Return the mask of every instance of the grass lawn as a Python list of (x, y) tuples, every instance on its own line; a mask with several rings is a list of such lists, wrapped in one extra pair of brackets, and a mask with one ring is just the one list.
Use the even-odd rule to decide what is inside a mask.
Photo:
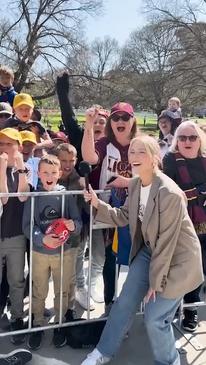
[[(137, 121), (137, 123), (140, 129), (145, 132), (153, 135), (158, 133), (157, 130), (157, 118), (155, 114), (150, 114), (146, 115), (146, 122), (144, 126), (144, 117), (145, 117), (143, 113), (137, 113), (135, 114)], [(52, 130), (57, 131), (61, 120), (61, 116), (60, 113), (58, 113), (54, 114), (44, 115), (43, 118), (44, 123), (47, 127), (49, 123), (52, 127)], [(78, 121), (80, 124), (84, 123), (85, 119), (85, 115), (80, 113), (77, 116)], [(190, 118), (195, 121), (196, 121), (200, 124), (206, 124), (206, 118), (202, 118), (202, 119), (195, 117), (194, 118)]]
[[(144, 116), (139, 114), (136, 114), (137, 123), (138, 125), (141, 129), (153, 132), (156, 130), (156, 119), (155, 115), (150, 115), (152, 116), (147, 117), (146, 121), (146, 125), (144, 127)], [(57, 131), (58, 129), (58, 125), (59, 125), (61, 120), (61, 116), (60, 113), (58, 114), (54, 114), (43, 116), (43, 120), (45, 125), (48, 126), (49, 123), (52, 127), (52, 130)], [(79, 123), (84, 123), (85, 119), (85, 115), (83, 114), (77, 114), (77, 118)]]

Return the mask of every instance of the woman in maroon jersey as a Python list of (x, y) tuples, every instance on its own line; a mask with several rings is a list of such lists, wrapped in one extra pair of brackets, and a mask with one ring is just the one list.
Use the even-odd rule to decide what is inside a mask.
[[(82, 144), (82, 153), (83, 159), (93, 165), (95, 165), (101, 170), (100, 174), (99, 187), (101, 189), (108, 187), (112, 189), (112, 202), (109, 196), (105, 197), (109, 200), (116, 206), (118, 200), (120, 204), (123, 204), (126, 197), (128, 184), (132, 175), (131, 174), (131, 167), (128, 161), (128, 151), (131, 139), (136, 135), (137, 130), (136, 121), (133, 108), (129, 103), (119, 102), (112, 107), (105, 129), (105, 136), (96, 142), (94, 142), (93, 129), (94, 122), (98, 111), (93, 108), (88, 109), (86, 113), (86, 118), (85, 129)], [(115, 288), (115, 267), (116, 259), (112, 251), (112, 236), (110, 242), (106, 248), (105, 254), (106, 256), (103, 272), (105, 309), (106, 314), (108, 314), (112, 304)], [(129, 230), (125, 239), (128, 243), (128, 247), (130, 247), (130, 241)], [(118, 243), (120, 246), (120, 239)], [(130, 252), (128, 248), (127, 253)]]

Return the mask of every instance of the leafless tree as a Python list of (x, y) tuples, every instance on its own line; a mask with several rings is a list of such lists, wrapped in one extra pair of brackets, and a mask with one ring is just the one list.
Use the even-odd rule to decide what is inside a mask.
[(92, 62), (92, 71), (93, 75), (95, 75), (100, 79), (104, 77), (106, 73), (107, 72), (111, 69), (114, 68), (118, 58), (119, 53), (119, 49), (117, 40), (113, 39), (108, 36), (103, 39), (98, 38), (94, 40), (91, 46)]
[(155, 110), (158, 115), (166, 104), (166, 99), (176, 90), (175, 83), (171, 82), (177, 77), (174, 72), (174, 62), (170, 61), (176, 59), (178, 52), (178, 45), (175, 34), (172, 28), (157, 22), (152, 22), (140, 30), (138, 30), (132, 33), (127, 44), (124, 48), (122, 54), (122, 68), (130, 74), (129, 80), (133, 86), (133, 91), (136, 95), (138, 101), (150, 108)]
[(202, 0), (173, 0), (169, 2), (157, 0), (145, 0), (145, 10), (151, 19), (156, 19), (163, 24), (166, 24), (174, 29), (177, 41), (179, 45), (179, 52), (176, 60), (177, 64), (177, 69), (183, 80), (185, 87), (187, 84), (187, 90), (188, 94), (186, 93), (188, 103), (200, 103), (205, 102), (206, 96), (206, 24), (204, 20), (206, 15), (206, 2)]
[(83, 102), (88, 105), (95, 103), (106, 105), (108, 101), (108, 96), (112, 87), (111, 77), (107, 74), (115, 68), (117, 63), (119, 60), (119, 49), (117, 40), (107, 37), (101, 39), (96, 39), (89, 45), (85, 44), (78, 48), (75, 53), (69, 56), (67, 60), (69, 72), (72, 77), (73, 102), (78, 105), (82, 105)]
[[(33, 79), (38, 80), (43, 79), (42, 75), (49, 71), (51, 75), (55, 75), (55, 69), (66, 66), (66, 59), (69, 53), (82, 42), (79, 40), (83, 38), (81, 22), (84, 16), (90, 13), (97, 12), (101, 6), (101, 0), (17, 0), (10, 3), (10, 8), (6, 13), (1, 11), (0, 20), (1, 24), (0, 35), (0, 53), (2, 62), (6, 62), (15, 68), (15, 86), (17, 91), (21, 91), (25, 84)], [(46, 96), (54, 91), (54, 84), (48, 85), (46, 79), (47, 87), (44, 93)]]
[(91, 74), (97, 78), (99, 82), (95, 86), (94, 91), (94, 95), (97, 103), (101, 104), (105, 104), (106, 99), (104, 95), (108, 94), (110, 88), (112, 87), (111, 80), (108, 83), (107, 74), (108, 72), (116, 67), (116, 64), (119, 59), (119, 49), (117, 40), (113, 39), (108, 36), (101, 39), (98, 38), (93, 41), (91, 45), (91, 64), (90, 68), (91, 70)]
[(206, 24), (204, 21), (206, 14), (206, 2), (202, 0), (172, 0), (168, 2), (167, 1), (153, 0), (144, 0), (145, 6), (145, 10), (150, 18), (158, 19), (159, 22), (170, 24), (172, 27), (178, 31), (183, 31), (186, 35), (189, 41), (190, 47), (194, 46), (194, 49), (201, 55), (205, 57), (206, 55)]

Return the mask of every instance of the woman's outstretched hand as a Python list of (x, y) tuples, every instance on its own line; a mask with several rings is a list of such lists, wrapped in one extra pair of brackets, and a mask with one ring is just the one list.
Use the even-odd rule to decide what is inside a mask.
[(85, 190), (84, 191), (84, 198), (86, 202), (90, 202), (91, 203), (93, 207), (98, 208), (99, 200), (96, 194), (92, 188), (91, 189), (91, 185), (89, 185), (89, 191)]
[(144, 298), (144, 303), (146, 304), (151, 300), (153, 300), (154, 303), (156, 300), (156, 294), (155, 290), (154, 290), (151, 288), (150, 287), (145, 297)]

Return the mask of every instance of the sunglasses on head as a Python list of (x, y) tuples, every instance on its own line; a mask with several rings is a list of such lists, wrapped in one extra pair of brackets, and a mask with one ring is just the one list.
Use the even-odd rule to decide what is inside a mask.
[(126, 113), (121, 115), (117, 114), (112, 115), (111, 119), (115, 122), (119, 122), (117, 121), (121, 120), (125, 122), (128, 122), (129, 121), (131, 117), (130, 114)]
[(195, 142), (197, 140), (198, 136), (196, 135), (192, 135), (188, 136), (184, 135), (179, 135), (178, 138), (178, 140), (182, 142), (186, 142), (187, 140), (187, 139), (191, 142)]
[(0, 118), (8, 118), (12, 115), (4, 113), (0, 113)]

